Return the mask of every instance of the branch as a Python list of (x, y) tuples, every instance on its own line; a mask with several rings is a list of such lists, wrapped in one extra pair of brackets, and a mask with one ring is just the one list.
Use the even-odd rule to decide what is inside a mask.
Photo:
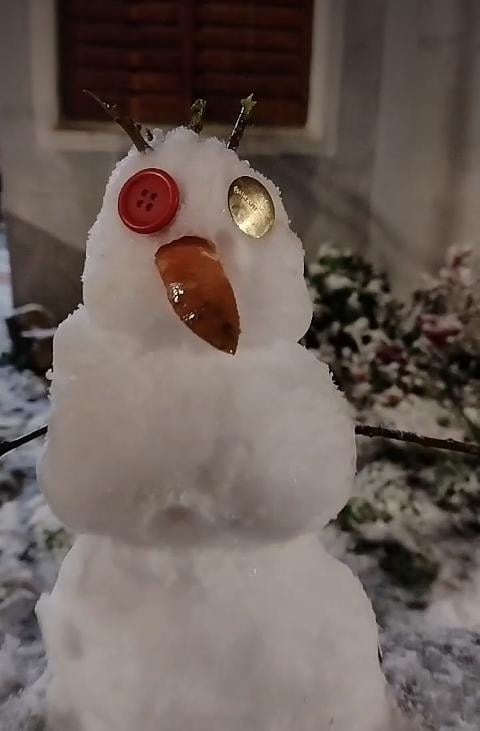
[(0, 441), (0, 457), (17, 448), (47, 433), (47, 427), (46, 425), (12, 440), (4, 440)]
[(241, 110), (227, 144), (228, 149), (236, 151), (238, 147), (246, 127), (250, 121), (254, 108), (257, 103), (254, 99), (252, 93), (249, 96), (241, 100)]
[[(90, 96), (105, 112), (109, 116), (124, 130), (139, 152), (144, 152), (148, 149), (153, 149), (143, 137), (141, 133), (141, 125), (135, 122), (130, 118), (120, 113), (117, 104), (112, 104), (101, 99), (93, 92), (85, 88), (83, 92)], [(147, 132), (147, 137), (150, 141), (154, 138), (149, 129)]]
[(357, 424), (355, 428), (356, 435), (374, 438), (381, 438), (395, 440), (415, 444), (427, 448), (432, 448), (453, 451), (480, 457), (480, 443), (460, 441), (452, 439), (444, 439), (419, 435), (413, 432), (392, 429), (380, 426), (376, 426)]
[[(360, 424), (355, 425), (355, 434), (358, 436), (363, 436), (371, 438), (380, 438), (389, 439), (416, 444), (425, 448), (433, 448), (457, 452), (480, 457), (480, 443), (459, 441), (451, 439), (444, 439), (419, 435), (412, 432), (398, 430), (380, 426), (375, 426)], [(6, 440), (0, 441), (0, 457), (21, 446), (47, 433), (47, 425), (12, 440)]]
[(198, 99), (194, 101), (191, 107), (191, 118), (188, 127), (190, 129), (197, 133), (200, 133), (203, 127), (204, 119), (206, 108), (206, 100), (202, 99)]

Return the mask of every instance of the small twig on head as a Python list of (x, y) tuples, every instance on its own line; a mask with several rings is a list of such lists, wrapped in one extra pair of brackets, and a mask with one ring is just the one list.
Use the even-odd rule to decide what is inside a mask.
[(257, 103), (253, 98), (253, 94), (250, 94), (249, 96), (241, 100), (241, 110), (227, 144), (228, 149), (237, 150), (245, 129), (249, 122), (253, 112), (253, 110)]
[(444, 439), (419, 435), (413, 432), (391, 429), (386, 427), (357, 424), (355, 428), (356, 435), (372, 438), (380, 438), (400, 441), (415, 444), (427, 448), (432, 448), (458, 452), (480, 457), (480, 443), (460, 441), (452, 439)]
[[(152, 148), (144, 138), (141, 133), (142, 126), (134, 121), (130, 118), (120, 113), (117, 104), (112, 104), (101, 99), (94, 93), (87, 89), (82, 90), (95, 100), (99, 105), (128, 135), (137, 149), (142, 152)], [(151, 140), (153, 136), (149, 137), (149, 131), (147, 131), (147, 137)]]
[(193, 103), (191, 107), (191, 118), (189, 123), (188, 128), (197, 133), (200, 133), (203, 127), (204, 122), (204, 118), (206, 107), (206, 100), (202, 99), (196, 99)]

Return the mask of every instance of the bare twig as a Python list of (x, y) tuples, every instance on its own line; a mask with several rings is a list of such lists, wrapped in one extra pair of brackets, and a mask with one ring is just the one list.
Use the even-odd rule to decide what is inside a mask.
[(241, 100), (241, 110), (227, 144), (228, 148), (236, 151), (238, 147), (245, 129), (251, 118), (254, 108), (257, 103), (253, 98), (253, 94), (250, 94), (249, 96)]
[(203, 127), (205, 111), (206, 109), (206, 100), (202, 99), (198, 99), (193, 102), (191, 109), (191, 118), (188, 127), (196, 133), (200, 133)]
[(444, 439), (419, 435), (413, 432), (392, 429), (380, 426), (376, 426), (357, 424), (355, 428), (356, 435), (364, 436), (372, 438), (379, 438), (395, 440), (415, 444), (427, 448), (432, 448), (453, 451), (480, 457), (480, 443), (468, 442), (451, 439)]
[[(395, 440), (416, 444), (423, 447), (428, 448), (447, 450), (480, 457), (480, 443), (459, 441), (451, 439), (444, 439), (419, 435), (413, 432), (403, 431), (380, 426), (357, 424), (355, 428), (356, 435), (372, 438), (379, 438)], [(15, 449), (47, 433), (47, 425), (12, 440), (5, 440), (0, 442), (0, 457)]]
[[(101, 99), (93, 92), (87, 89), (82, 90), (96, 101), (99, 105), (126, 133), (130, 138), (135, 146), (140, 152), (144, 152), (148, 149), (153, 149), (143, 137), (141, 133), (141, 125), (135, 122), (130, 118), (120, 113), (117, 104), (112, 104)], [(148, 129), (147, 136), (150, 141), (153, 137)]]
[(11, 440), (4, 440), (0, 442), (0, 457), (17, 448), (41, 436), (44, 436), (47, 432), (47, 426), (45, 425), (33, 431), (23, 435), (15, 439)]

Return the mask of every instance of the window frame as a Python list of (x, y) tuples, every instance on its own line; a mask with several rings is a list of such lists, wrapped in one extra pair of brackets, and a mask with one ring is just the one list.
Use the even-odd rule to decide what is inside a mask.
[[(336, 133), (341, 75), (345, 0), (313, 0), (313, 16), (309, 98), (306, 124), (301, 127), (252, 127), (242, 142), (242, 155), (255, 154), (279, 154), (283, 152), (333, 156), (336, 148)], [(30, 58), (34, 124), (36, 141), (40, 148), (70, 151), (101, 151), (122, 153), (129, 147), (124, 134), (109, 122), (82, 122), (63, 120), (60, 115), (60, 86), (58, 80), (58, 45), (56, 31), (56, 0), (30, 0), (29, 10), (31, 54)], [(205, 124), (205, 134), (227, 137), (232, 128), (227, 125)]]

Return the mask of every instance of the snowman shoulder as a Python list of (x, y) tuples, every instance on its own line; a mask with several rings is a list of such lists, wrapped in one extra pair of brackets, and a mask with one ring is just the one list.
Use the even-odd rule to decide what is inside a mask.
[(344, 395), (335, 383), (332, 374), (328, 365), (318, 360), (315, 355), (300, 345), (279, 341), (274, 346), (253, 352), (245, 361), (245, 365), (258, 374), (267, 390), (277, 389), (282, 401), (303, 402), (307, 411), (314, 411), (321, 410), (323, 416), (322, 421), (328, 420), (331, 415), (353, 424), (353, 412)]
[(240, 381), (243, 387), (233, 391), (233, 406), (228, 426), (246, 446), (247, 458), (238, 470), (243, 484), (254, 483), (257, 475), (262, 475), (262, 504), (276, 507), (270, 511), (285, 518), (285, 530), (300, 531), (320, 527), (337, 514), (351, 495), (355, 470), (355, 444), (354, 423), (349, 405), (334, 383), (327, 365), (319, 362), (300, 346), (282, 344), (257, 359), (256, 367)]
[(95, 326), (92, 322), (85, 306), (81, 305), (60, 324), (54, 336), (53, 349), (53, 369), (54, 377), (60, 371), (74, 374), (78, 374), (90, 368), (97, 367), (99, 363), (107, 363), (112, 360), (112, 354), (116, 354), (119, 359), (126, 360), (134, 349), (134, 340), (122, 334), (104, 330)]

